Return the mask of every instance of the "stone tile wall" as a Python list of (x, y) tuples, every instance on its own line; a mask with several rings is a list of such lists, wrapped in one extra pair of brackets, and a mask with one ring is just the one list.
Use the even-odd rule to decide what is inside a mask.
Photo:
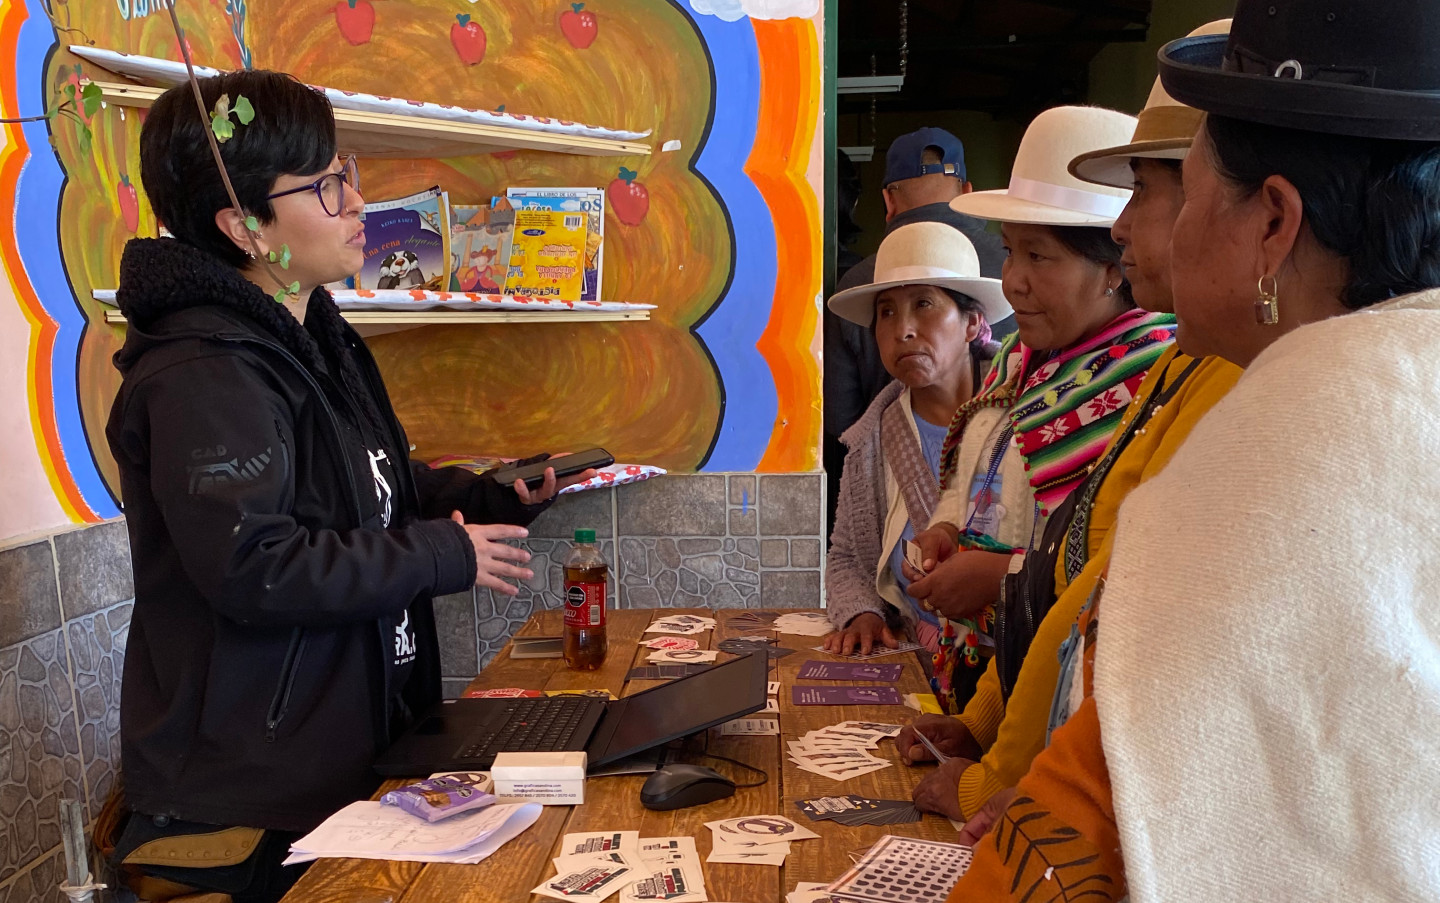
[[(823, 474), (737, 474), (673, 474), (640, 483), (563, 498), (532, 525), (530, 538), (523, 544), (532, 552), (535, 575), (514, 598), (484, 588), (442, 600), (441, 628), (444, 657), (447, 694), (459, 693), (476, 671), (490, 661), (514, 631), (537, 610), (561, 606), (562, 566), (576, 528), (594, 528), (612, 568), (611, 600), (616, 608), (687, 607), (744, 608), (815, 607), (821, 605), (824, 547)], [(475, 652), (458, 644), (473, 634)]]
[[(639, 484), (566, 497), (532, 525), (526, 545), (535, 575), (514, 597), (482, 589), (435, 600), (446, 695), (457, 695), (535, 610), (561, 606), (562, 568), (576, 528), (594, 528), (611, 569), (611, 599), (616, 608), (670, 607), (767, 608), (820, 606), (823, 582), (823, 477), (819, 474), (777, 475), (744, 474), (669, 475)], [(63, 872), (57, 802), (62, 796), (83, 800), (92, 821), (112, 788), (119, 764), (119, 705), (122, 665), (134, 594), (125, 525), (117, 521), (0, 547), (0, 839), (0, 901), (62, 901), (57, 885)]]
[(64, 901), (58, 887), (64, 871), (57, 803), (62, 796), (83, 801), (92, 820), (111, 790), (119, 760), (118, 738), (120, 673), (133, 596), (128, 544), (123, 521), (114, 521), (0, 549), (0, 738), (0, 901)]

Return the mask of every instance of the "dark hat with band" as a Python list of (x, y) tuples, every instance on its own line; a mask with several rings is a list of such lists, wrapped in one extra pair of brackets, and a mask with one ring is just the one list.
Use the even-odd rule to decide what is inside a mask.
[(1440, 141), (1440, 4), (1430, 0), (1239, 0), (1229, 36), (1182, 37), (1159, 51), (1160, 77), (1166, 91), (1179, 102), (1210, 113), (1259, 123), (1330, 134), (1417, 141)]

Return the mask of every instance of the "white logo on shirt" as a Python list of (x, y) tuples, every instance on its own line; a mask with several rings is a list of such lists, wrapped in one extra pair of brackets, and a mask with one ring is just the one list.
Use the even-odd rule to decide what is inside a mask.
[(414, 636), (409, 629), (409, 614), (406, 610), (402, 623), (396, 626), (395, 647), (396, 664), (402, 664), (414, 658), (416, 651), (416, 644)]
[(379, 469), (379, 461), (389, 462), (388, 456), (383, 449), (377, 452), (370, 452), (366, 449), (375, 483), (375, 490), (378, 502), (382, 511), (382, 526), (386, 527), (390, 526), (392, 510), (391, 506), (392, 490)]

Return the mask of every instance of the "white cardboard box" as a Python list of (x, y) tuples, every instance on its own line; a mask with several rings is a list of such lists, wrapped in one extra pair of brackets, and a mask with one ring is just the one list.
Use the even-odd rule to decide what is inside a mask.
[(496, 756), (491, 771), (496, 796), (521, 798), (544, 805), (571, 805), (583, 803), (587, 754), (583, 751), (560, 752), (523, 752), (501, 753)]

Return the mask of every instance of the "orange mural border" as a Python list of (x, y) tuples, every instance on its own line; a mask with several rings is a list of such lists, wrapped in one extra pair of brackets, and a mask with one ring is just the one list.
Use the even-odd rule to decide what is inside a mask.
[(756, 470), (770, 472), (810, 471), (818, 467), (818, 447), (821, 425), (820, 370), (811, 348), (819, 316), (815, 301), (822, 287), (822, 236), (819, 205), (806, 176), (816, 126), (820, 89), (820, 54), (815, 26), (809, 19), (752, 20), (759, 53), (761, 82), (756, 138), (744, 170), (765, 199), (774, 221), (777, 259), (777, 278), (770, 319), (756, 347), (772, 369), (778, 397), (777, 417), (772, 436)]
[[(46, 313), (26, 275), (23, 263), (19, 256), (14, 217), (0, 217), (0, 265), (4, 268), (22, 313), (30, 327), (27, 363), (27, 400), (38, 453), (48, 480), (62, 509), (71, 520), (97, 522), (99, 518), (84, 501), (65, 468), (51, 386), (53, 353), (58, 324)], [(0, 150), (0, 208), (14, 211), (20, 174), (31, 153), (21, 125), (4, 125), (7, 142)], [(14, 3), (0, 4), (0, 45), (7, 53), (0, 55), (14, 60), (18, 53), (19, 32), (27, 17), (24, 6)], [(17, 75), (14, 66), (0, 68), (0, 118), (19, 117)]]

